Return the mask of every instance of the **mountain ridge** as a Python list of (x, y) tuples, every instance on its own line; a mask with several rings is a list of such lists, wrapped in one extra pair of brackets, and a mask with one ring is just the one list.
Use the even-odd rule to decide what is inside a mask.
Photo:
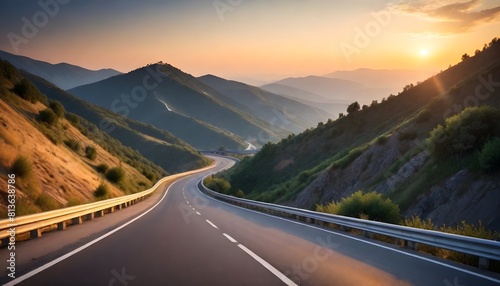
[(29, 57), (11, 54), (0, 50), (0, 58), (6, 60), (19, 69), (25, 70), (30, 73), (41, 77), (55, 84), (61, 88), (66, 90), (80, 85), (94, 82), (117, 75), (121, 74), (121, 72), (109, 68), (105, 69), (93, 70), (88, 69), (67, 63), (62, 63), (54, 64), (47, 62), (34, 59)]

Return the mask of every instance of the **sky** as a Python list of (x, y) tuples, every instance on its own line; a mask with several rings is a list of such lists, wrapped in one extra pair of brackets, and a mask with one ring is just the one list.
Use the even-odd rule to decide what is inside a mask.
[(140, 1), (130, 0), (42, 0), (36, 1), (14, 0), (0, 0), (0, 50), (53, 63), (66, 62), (90, 69), (113, 68), (124, 73), (153, 62), (163, 61), (196, 76), (212, 74), (232, 79), (245, 79), (272, 80), (292, 76), (323, 75), (339, 70), (353, 70), (359, 68), (388, 69), (414, 69), (437, 72), (457, 63), (465, 52), (471, 54), (495, 37), (500, 37), (500, 4), (498, 0), (399, 0), (395, 1), (365, 0), (147, 0)]

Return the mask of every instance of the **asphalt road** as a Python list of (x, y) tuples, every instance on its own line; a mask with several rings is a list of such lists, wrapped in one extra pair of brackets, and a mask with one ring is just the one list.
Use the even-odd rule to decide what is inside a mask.
[[(500, 285), (500, 276), (473, 268), (452, 263), (400, 248), (348, 235), (258, 213), (226, 204), (205, 196), (196, 189), (196, 183), (210, 171), (185, 178), (175, 183), (159, 198), (158, 203), (129, 221), (120, 224), (120, 229), (111, 229), (66, 255), (64, 259), (50, 261), (5, 285), (59, 285), (286, 285), (432, 285), (455, 286), (478, 285)], [(217, 158), (219, 170), (233, 164), (229, 159)], [(57, 245), (57, 234), (50, 239)], [(19, 244), (19, 252), (24, 246)]]

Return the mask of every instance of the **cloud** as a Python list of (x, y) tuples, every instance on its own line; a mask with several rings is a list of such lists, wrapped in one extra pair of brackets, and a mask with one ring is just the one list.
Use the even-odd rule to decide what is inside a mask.
[(475, 27), (487, 23), (500, 21), (500, 6), (479, 10), (480, 6), (483, 4), (483, 0), (472, 0), (464, 2), (445, 0), (422, 0), (412, 1), (406, 0), (396, 4), (389, 5), (388, 9), (394, 13), (400, 13), (417, 15), (432, 23), (432, 25), (421, 27), (427, 31), (420, 31), (422, 32), (438, 34), (452, 34), (468, 32)]

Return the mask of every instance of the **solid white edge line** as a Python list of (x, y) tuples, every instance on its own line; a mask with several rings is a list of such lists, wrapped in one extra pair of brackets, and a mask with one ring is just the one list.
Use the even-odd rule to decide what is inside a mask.
[(236, 243), (237, 241), (229, 235), (225, 233), (223, 233), (224, 236), (233, 243)]
[(78, 248), (52, 261), (29, 272), (3, 285), (6, 286), (10, 286), (15, 285), (30, 278), (39, 273), (70, 257), (85, 249), (107, 237), (116, 232), (129, 225), (142, 217), (151, 211), (159, 205), (163, 200), (166, 196), (171, 187), (180, 180), (173, 183), (169, 186), (160, 200), (152, 207), (137, 217), (126, 223), (93, 240)]
[(218, 229), (218, 227), (210, 221), (207, 219), (206, 222), (216, 229)]
[(235, 208), (252, 212), (258, 214), (278, 219), (300, 225), (316, 229), (321, 231), (351, 239), (368, 244), (382, 248), (419, 259), (427, 261), (436, 264), (462, 272), (468, 274), (494, 282), (500, 283), (500, 279), (498, 279), (478, 273), (464, 269), (448, 264), (425, 257), (410, 253), (397, 249), (375, 243), (347, 235), (346, 234), (338, 233), (311, 225), (306, 224), (263, 213), (252, 210), (245, 208), (236, 206), (213, 198), (207, 195), (202, 192), (197, 188), (199, 193), (200, 193), (206, 197), (218, 202), (222, 203)]
[(297, 286), (298, 285), (266, 261), (241, 244), (238, 244), (238, 247), (244, 251), (258, 262), (282, 281), (287, 285), (293, 286)]

